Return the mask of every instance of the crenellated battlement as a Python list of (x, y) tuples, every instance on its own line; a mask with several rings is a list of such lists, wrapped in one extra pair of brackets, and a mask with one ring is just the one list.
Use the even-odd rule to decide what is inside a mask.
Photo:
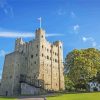
[(36, 29), (35, 35), (35, 39), (42, 40), (40, 39), (44, 40), (43, 39), (45, 40), (45, 31), (41, 28), (37, 28), (39, 29)]
[[(63, 45), (61, 41), (56, 41), (53, 43), (48, 42), (45, 37), (45, 31), (42, 29), (40, 28), (36, 30), (34, 39), (28, 42), (25, 42), (21, 39), (23, 38), (17, 38), (15, 42), (15, 51), (12, 53), (8, 55), (7, 55), (5, 60), (3, 74), (2, 79), (2, 83), (3, 93), (4, 95), (7, 90), (9, 95), (14, 95), (19, 92), (18, 91), (20, 86), (20, 83), (18, 82), (22, 82), (22, 81), (20, 76), (22, 75), (25, 80), (24, 82), (27, 82), (24, 84), (30, 84), (36, 87), (41, 88), (45, 90), (54, 91), (64, 90), (64, 78), (63, 71), (64, 67), (62, 61), (63, 63)], [(33, 92), (35, 93), (37, 90)], [(40, 92), (42, 91), (38, 91), (38, 93)], [(27, 91), (27, 90), (28, 89), (24, 90)]]
[(25, 43), (22, 39), (23, 38), (17, 38), (15, 41), (15, 51), (19, 51), (19, 48), (23, 46)]

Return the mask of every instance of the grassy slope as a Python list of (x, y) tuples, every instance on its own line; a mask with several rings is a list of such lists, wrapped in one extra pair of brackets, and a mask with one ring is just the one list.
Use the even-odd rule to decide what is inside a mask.
[(83, 93), (81, 94), (65, 94), (53, 97), (48, 97), (47, 100), (100, 100), (100, 93)]

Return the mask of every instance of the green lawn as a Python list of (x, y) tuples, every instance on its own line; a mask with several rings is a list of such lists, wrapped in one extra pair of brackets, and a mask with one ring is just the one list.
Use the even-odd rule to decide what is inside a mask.
[(58, 96), (48, 97), (47, 96), (47, 100), (100, 100), (100, 92), (98, 93), (87, 93), (73, 94), (63, 94)]
[(6, 98), (8, 97), (1, 98), (0, 96), (0, 100), (17, 100), (14, 98)]
[[(73, 94), (59, 94), (58, 96), (56, 95), (57, 96), (47, 97), (47, 100), (100, 100), (100, 92), (96, 93), (87, 93)], [(0, 98), (0, 100), (16, 100), (16, 98)]]

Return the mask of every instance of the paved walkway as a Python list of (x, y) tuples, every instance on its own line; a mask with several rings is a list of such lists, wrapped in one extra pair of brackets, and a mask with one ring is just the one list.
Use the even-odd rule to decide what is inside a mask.
[(44, 100), (44, 98), (18, 98), (20, 99), (16, 99), (19, 100)]
[(24, 97), (20, 97), (16, 100), (44, 100), (44, 96), (34, 97), (35, 96), (28, 97), (30, 96), (26, 97), (28, 96), (22, 96)]

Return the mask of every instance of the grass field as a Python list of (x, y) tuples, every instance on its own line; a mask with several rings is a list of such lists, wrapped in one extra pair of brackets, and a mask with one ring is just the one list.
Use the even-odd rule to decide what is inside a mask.
[(5, 98), (0, 98), (0, 100), (17, 100), (14, 98), (7, 98), (3, 97)]
[(63, 94), (58, 96), (48, 97), (47, 100), (100, 100), (100, 92), (98, 93), (87, 93), (73, 94)]
[[(98, 93), (87, 93), (73, 94), (60, 94), (55, 96), (47, 97), (47, 100), (100, 100), (100, 92), (96, 92)], [(0, 100), (16, 100), (16, 98), (0, 98)]]

